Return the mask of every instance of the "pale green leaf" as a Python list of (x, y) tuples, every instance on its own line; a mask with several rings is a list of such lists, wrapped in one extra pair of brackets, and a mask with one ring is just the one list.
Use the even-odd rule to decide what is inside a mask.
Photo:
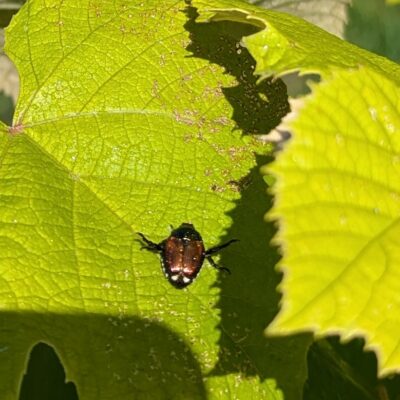
[(400, 207), (400, 141), (398, 133), (400, 129), (400, 90), (393, 82), (367, 69), (351, 72), (340, 72), (316, 88), (296, 121), (292, 124), (295, 137), (273, 167), (279, 181), (278, 198), (273, 215), (283, 216), (284, 224), (279, 237), (285, 244), (285, 265), (287, 269), (283, 287), (287, 295), (281, 312), (271, 330), (280, 331), (311, 329), (320, 334), (338, 332), (345, 338), (363, 334), (368, 338), (368, 346), (377, 349), (382, 373), (395, 369), (400, 364), (397, 331), (400, 322), (398, 318), (400, 277), (399, 273), (400, 249), (397, 239), (400, 233), (399, 217)]

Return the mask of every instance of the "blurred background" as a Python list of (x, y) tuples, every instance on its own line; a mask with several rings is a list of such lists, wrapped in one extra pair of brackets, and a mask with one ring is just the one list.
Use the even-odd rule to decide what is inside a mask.
[(19, 84), (19, 77), (13, 65), (5, 54), (3, 49), (4, 45), (4, 28), (7, 27), (13, 15), (17, 12), (24, 2), (25, 1), (14, 1), (0, 0), (0, 120), (9, 125), (11, 125), (14, 108), (18, 96)]

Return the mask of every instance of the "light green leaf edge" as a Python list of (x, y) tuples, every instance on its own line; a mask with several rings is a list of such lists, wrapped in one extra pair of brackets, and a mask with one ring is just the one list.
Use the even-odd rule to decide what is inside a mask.
[(400, 278), (398, 274), (400, 259), (399, 237), (400, 189), (400, 110), (399, 97), (400, 69), (398, 65), (338, 39), (304, 21), (288, 15), (245, 7), (235, 8), (235, 2), (223, 1), (211, 3), (195, 2), (205, 20), (231, 19), (254, 24), (266, 28), (242, 40), (257, 62), (256, 72), (262, 76), (281, 75), (297, 70), (303, 73), (319, 73), (323, 79), (321, 85), (313, 85), (313, 93), (306, 98), (305, 105), (291, 125), (293, 138), (287, 147), (267, 171), (276, 175), (277, 181), (274, 187), (276, 202), (268, 218), (280, 220), (280, 229), (276, 239), (282, 248), (284, 256), (279, 268), (286, 272), (281, 288), (284, 295), (282, 310), (266, 331), (273, 334), (312, 331), (318, 336), (340, 333), (344, 340), (360, 335), (367, 338), (367, 347), (377, 350), (379, 373), (383, 376), (400, 368), (400, 344), (398, 340), (400, 301)]

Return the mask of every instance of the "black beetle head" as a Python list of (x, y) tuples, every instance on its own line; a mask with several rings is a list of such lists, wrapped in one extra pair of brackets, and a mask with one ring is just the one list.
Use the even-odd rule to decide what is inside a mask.
[(195, 241), (202, 241), (201, 235), (199, 233), (194, 227), (193, 224), (187, 223), (182, 223), (178, 228), (173, 230), (171, 233), (171, 237), (175, 237), (181, 239)]

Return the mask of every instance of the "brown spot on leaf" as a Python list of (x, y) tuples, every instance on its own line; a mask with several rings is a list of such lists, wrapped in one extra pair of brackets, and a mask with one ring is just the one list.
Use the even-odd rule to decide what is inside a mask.
[(10, 127), (9, 128), (8, 132), (12, 135), (15, 136), (22, 133), (24, 128), (23, 124), (19, 123), (15, 125)]

